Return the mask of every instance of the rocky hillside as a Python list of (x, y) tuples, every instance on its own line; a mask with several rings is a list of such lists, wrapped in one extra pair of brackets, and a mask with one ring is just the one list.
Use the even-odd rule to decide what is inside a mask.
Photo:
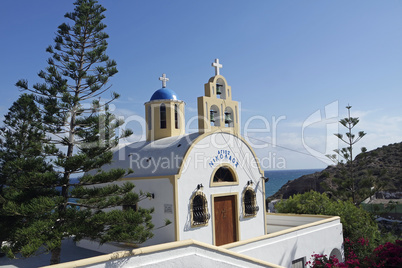
[[(364, 177), (370, 176), (376, 179), (380, 183), (384, 184), (383, 190), (389, 192), (398, 191), (402, 191), (402, 142), (381, 147), (371, 151), (359, 154), (355, 159), (355, 172), (357, 180)], [(322, 186), (323, 181), (330, 185), (333, 178), (340, 177), (342, 168), (339, 164), (335, 166), (328, 166), (325, 170), (304, 176), (288, 182), (276, 193), (272, 196), (267, 198), (270, 200), (283, 198), (286, 199), (294, 194), (303, 193), (307, 191), (314, 190), (322, 193), (324, 190)]]

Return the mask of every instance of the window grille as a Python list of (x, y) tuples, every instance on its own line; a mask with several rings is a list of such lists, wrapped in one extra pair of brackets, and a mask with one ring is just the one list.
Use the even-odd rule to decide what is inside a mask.
[(207, 210), (207, 200), (204, 194), (197, 192), (194, 196), (192, 200), (192, 211), (191, 209), (192, 217), (192, 224), (193, 226), (206, 225), (210, 219), (210, 215)]
[(244, 216), (247, 217), (255, 216), (259, 210), (259, 206), (257, 206), (256, 201), (256, 195), (254, 190), (250, 188), (248, 188), (244, 193), (243, 199), (244, 207)]

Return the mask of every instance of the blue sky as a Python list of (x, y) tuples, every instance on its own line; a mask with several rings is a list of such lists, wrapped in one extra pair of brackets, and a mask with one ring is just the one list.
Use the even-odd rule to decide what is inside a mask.
[[(402, 1), (339, 0), (335, 1), (314, 0), (292, 1), (256, 0), (250, 1), (216, 0), (191, 1), (141, 0), (99, 1), (106, 9), (106, 32), (110, 35), (108, 55), (117, 61), (119, 73), (111, 80), (112, 90), (121, 94), (121, 98), (115, 102), (115, 113), (126, 118), (144, 117), (144, 104), (161, 85), (158, 79), (165, 72), (169, 78), (168, 87), (176, 91), (180, 99), (186, 101), (186, 120), (195, 116), (197, 107), (196, 98), (204, 94), (204, 85), (214, 73), (211, 63), (218, 57), (223, 65), (221, 71), (232, 88), (233, 98), (241, 102), (243, 130), (247, 125), (247, 136), (267, 169), (324, 168), (327, 164), (324, 155), (339, 146), (332, 134), (338, 131), (336, 121), (346, 116), (346, 104), (352, 105), (352, 116), (358, 116), (361, 121), (355, 130), (365, 130), (367, 134), (356, 147), (366, 146), (369, 150), (402, 140)], [(4, 115), (20, 93), (14, 85), (19, 79), (27, 79), (31, 85), (40, 81), (36, 74), (46, 66), (46, 47), (52, 44), (58, 25), (66, 21), (64, 14), (73, 10), (73, 1), (36, 0), (2, 1), (0, 10), (1, 58), (1, 84), (0, 114)], [(131, 119), (128, 125), (136, 132), (130, 141), (141, 139), (141, 124)], [(187, 127), (189, 132), (195, 131), (196, 123)], [(270, 146), (266, 147), (252, 137), (267, 142)]]

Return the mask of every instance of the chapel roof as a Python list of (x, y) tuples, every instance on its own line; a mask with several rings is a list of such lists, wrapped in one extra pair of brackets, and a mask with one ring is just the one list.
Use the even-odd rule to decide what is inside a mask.
[[(197, 132), (180, 136), (170, 137), (152, 141), (142, 141), (129, 144), (124, 146), (114, 153), (114, 157), (113, 162), (119, 165), (119, 167), (129, 167), (133, 169), (134, 173), (130, 174), (130, 177), (141, 177), (173, 175), (177, 174), (182, 164), (183, 158), (190, 147), (193, 143), (201, 134)], [(105, 169), (117, 167), (112, 165)]]

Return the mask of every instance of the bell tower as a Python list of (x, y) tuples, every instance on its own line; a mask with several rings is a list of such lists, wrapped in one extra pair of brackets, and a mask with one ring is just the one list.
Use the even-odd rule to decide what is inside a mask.
[(239, 121), (239, 113), (238, 102), (232, 100), (232, 93), (231, 88), (227, 83), (226, 79), (220, 74), (220, 69), (223, 65), (219, 63), (219, 59), (215, 59), (215, 62), (211, 64), (215, 69), (215, 75), (209, 79), (208, 83), (204, 84), (205, 96), (198, 97), (198, 114), (199, 118), (198, 120), (199, 132), (203, 133), (212, 131), (221, 130), (232, 133), (236, 135), (240, 135)]
[(146, 125), (146, 140), (149, 141), (157, 140), (162, 138), (183, 135), (185, 134), (184, 102), (178, 99), (177, 95), (173, 90), (166, 88), (166, 82), (170, 80), (163, 73), (159, 80), (162, 81), (162, 88), (155, 91), (150, 100), (151, 101), (145, 103)]

